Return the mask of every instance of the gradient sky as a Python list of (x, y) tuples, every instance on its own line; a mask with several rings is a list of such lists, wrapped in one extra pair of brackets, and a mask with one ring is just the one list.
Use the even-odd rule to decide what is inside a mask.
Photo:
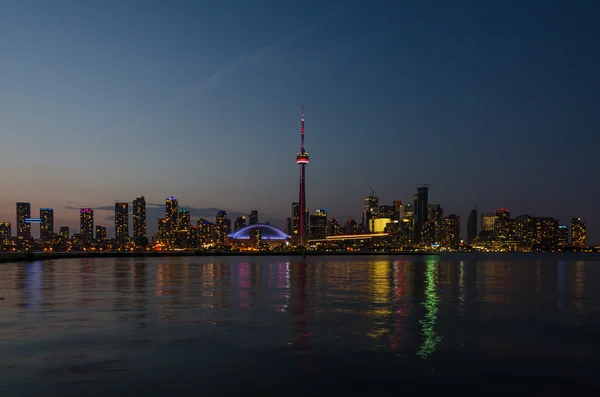
[[(161, 204), (171, 194), (200, 214), (206, 208), (220, 208), (239, 214), (258, 208), (261, 219), (278, 223), (289, 215), (291, 202), (297, 200), (300, 106), (306, 105), (306, 146), (312, 162), (307, 166), (307, 201), (309, 208), (326, 208), (337, 220), (359, 219), (365, 194), (372, 185), (382, 205), (397, 200), (410, 201), (418, 183), (430, 183), (430, 203), (440, 203), (446, 213), (457, 212), (464, 223), (473, 205), (485, 212), (507, 206), (513, 215), (556, 216), (564, 223), (577, 216), (587, 221), (592, 243), (600, 241), (599, 186), (596, 182), (600, 99), (599, 6), (596, 1), (291, 1), (272, 0), (206, 1), (4, 1), (0, 5), (0, 220), (15, 223), (15, 201), (31, 201), (34, 215), (39, 207), (54, 207), (56, 226), (67, 224), (78, 230), (78, 207), (103, 207), (144, 195), (149, 203)], [(110, 211), (98, 212), (96, 223), (111, 227)], [(149, 220), (150, 232), (156, 229), (154, 218)]]

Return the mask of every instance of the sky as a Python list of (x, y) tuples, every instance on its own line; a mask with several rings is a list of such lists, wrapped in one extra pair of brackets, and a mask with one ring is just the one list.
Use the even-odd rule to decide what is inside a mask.
[[(486, 213), (500, 207), (510, 209), (512, 215), (555, 216), (566, 225), (574, 216), (586, 220), (591, 243), (600, 243), (599, 183), (597, 185), (600, 75), (599, 29), (600, 5), (593, 1), (456, 1), (308, 0), (301, 2), (275, 0), (161, 1), (0, 0), (0, 221), (15, 222), (15, 202), (31, 202), (34, 216), (40, 206), (55, 209), (55, 226), (68, 225), (78, 231), (78, 207), (97, 207), (96, 223), (114, 230), (111, 209), (116, 201), (129, 201), (144, 195), (158, 217), (166, 197), (175, 196), (197, 216), (206, 216), (218, 208), (235, 215), (258, 209), (260, 220), (282, 226), (298, 196), (298, 168), (294, 159), (299, 150), (300, 108), (305, 106), (307, 165), (307, 204), (309, 209), (324, 208), (337, 220), (360, 219), (364, 198), (372, 185), (382, 205), (398, 200), (410, 202), (418, 184), (429, 183), (429, 203), (439, 203), (446, 213), (460, 214), (463, 227), (471, 207)], [(149, 217), (149, 232), (156, 230), (156, 220)]]

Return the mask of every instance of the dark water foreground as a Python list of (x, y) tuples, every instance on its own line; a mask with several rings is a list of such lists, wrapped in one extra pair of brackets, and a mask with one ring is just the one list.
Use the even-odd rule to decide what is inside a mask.
[(245, 396), (420, 395), (448, 393), (467, 395), (570, 395), (576, 393), (598, 394), (600, 385), (600, 256), (536, 255), (472, 256), (453, 255), (430, 257), (240, 257), (74, 259), (0, 265), (0, 333), (0, 396)]

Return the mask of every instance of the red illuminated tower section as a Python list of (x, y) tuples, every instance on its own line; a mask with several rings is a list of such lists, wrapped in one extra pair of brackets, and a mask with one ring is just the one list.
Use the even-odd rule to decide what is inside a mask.
[(307, 224), (305, 190), (305, 165), (309, 163), (309, 157), (304, 147), (304, 109), (302, 105), (301, 132), (301, 149), (297, 156), (297, 162), (300, 166), (300, 174), (299, 197), (299, 210), (300, 214), (299, 219), (299, 245), (304, 246), (307, 239), (307, 231), (308, 229)]

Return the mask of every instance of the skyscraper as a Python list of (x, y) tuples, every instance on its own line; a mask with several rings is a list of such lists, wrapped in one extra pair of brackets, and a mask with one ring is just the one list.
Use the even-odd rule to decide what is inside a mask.
[(309, 234), (311, 239), (324, 239), (327, 235), (327, 210), (323, 209), (317, 209), (314, 213), (310, 215), (310, 232)]
[(299, 211), (300, 215), (299, 220), (299, 238), (298, 242), (300, 246), (304, 246), (306, 242), (308, 229), (307, 220), (307, 213), (305, 189), (305, 167), (309, 162), (309, 157), (304, 147), (304, 109), (302, 105), (301, 128), (301, 149), (297, 156), (297, 162), (300, 166), (299, 202)]
[(443, 246), (455, 249), (460, 245), (460, 217), (455, 214), (449, 214), (444, 218), (443, 237)]
[(128, 222), (129, 218), (128, 211), (128, 203), (120, 202), (115, 203), (115, 238), (118, 242), (122, 243), (126, 241), (129, 237), (129, 233)]
[(364, 199), (363, 222), (363, 229), (367, 232), (371, 231), (370, 227), (371, 223), (371, 219), (376, 218), (378, 215), (379, 203), (378, 198), (374, 194), (374, 190), (371, 186), (369, 190), (369, 195)]
[(586, 247), (587, 243), (587, 239), (586, 232), (587, 227), (586, 223), (582, 222), (580, 218), (573, 218), (571, 222), (571, 245), (574, 247), (582, 248)]
[(423, 185), (425, 186), (418, 187), (416, 198), (414, 224), (414, 244), (420, 244), (421, 242), (423, 226), (428, 220), (428, 185)]
[(239, 218), (238, 216), (234, 224), (234, 231), (236, 231), (246, 226), (246, 217), (244, 216), (240, 216)]
[(176, 233), (178, 229), (178, 200), (172, 196), (166, 199), (166, 212), (165, 216), (166, 224), (166, 242), (171, 245), (174, 244), (175, 240)]
[(80, 233), (85, 242), (89, 242), (93, 240), (94, 226), (94, 214), (93, 209), (89, 208), (80, 208)]
[(8, 222), (2, 222), (4, 223), (0, 223), (0, 246), (5, 245), (10, 245), (11, 237), (11, 224)]
[(105, 242), (107, 239), (107, 231), (105, 226), (103, 226), (98, 225), (95, 229), (96, 240), (99, 242)]
[(147, 230), (146, 209), (146, 205), (145, 198), (143, 195), (142, 197), (136, 198), (133, 202), (133, 236), (137, 245), (147, 245)]
[(59, 230), (59, 234), (60, 238), (65, 240), (70, 238), (70, 228), (67, 226), (61, 226)]
[(17, 217), (16, 221), (17, 232), (17, 236), (23, 238), (31, 238), (31, 225), (24, 220), (31, 217), (31, 204), (24, 202), (17, 202), (16, 207)]
[(51, 237), (54, 233), (54, 213), (52, 208), (40, 208), (40, 217), (41, 221), (40, 228), (40, 238), (44, 239)]
[(258, 211), (256, 210), (252, 210), (250, 213), (248, 225), (258, 224), (259, 223), (258, 218)]
[(472, 245), (475, 241), (476, 238), (478, 234), (478, 221), (477, 223), (478, 214), (477, 209), (472, 209), (469, 214), (468, 218), (467, 219), (467, 240), (469, 245)]
[(300, 228), (300, 204), (297, 202), (292, 202), (292, 233), (290, 234), (295, 242), (299, 244), (300, 234), (299, 232)]
[(215, 228), (216, 236), (216, 242), (218, 247), (223, 247), (225, 243), (225, 239), (227, 234), (227, 215), (226, 211), (219, 211), (216, 216)]

